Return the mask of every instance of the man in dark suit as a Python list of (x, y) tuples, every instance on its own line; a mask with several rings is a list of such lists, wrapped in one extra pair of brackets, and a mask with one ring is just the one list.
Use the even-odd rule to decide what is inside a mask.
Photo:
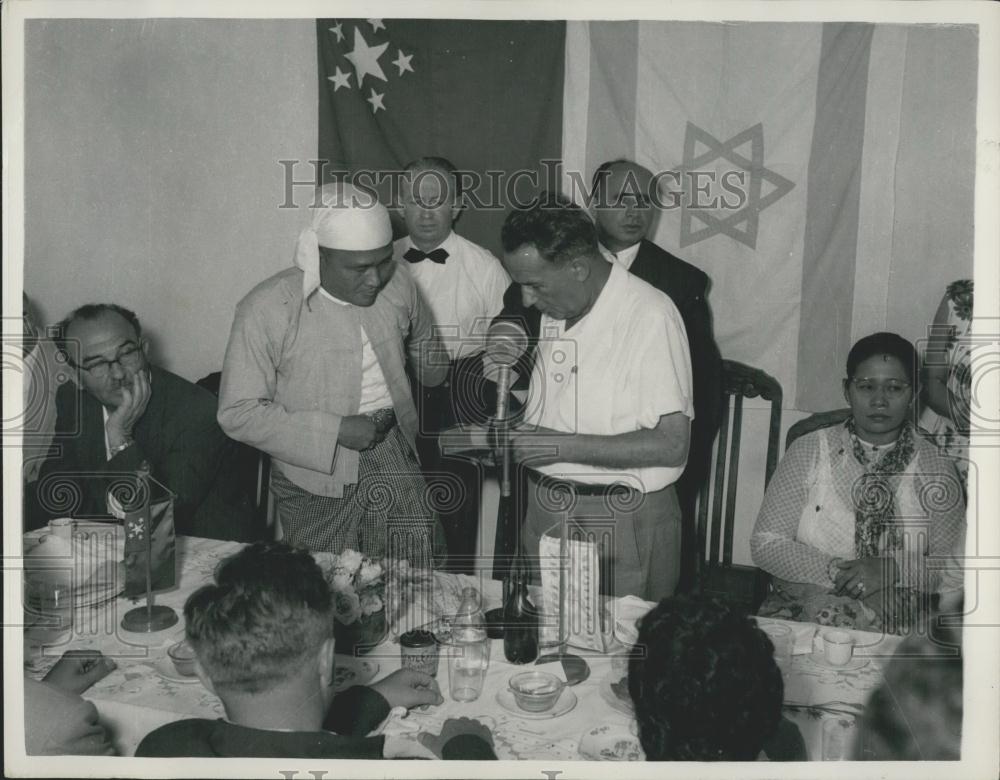
[(704, 272), (664, 250), (646, 238), (655, 219), (654, 206), (660, 201), (655, 197), (653, 175), (649, 170), (631, 161), (619, 159), (606, 162), (597, 168), (593, 177), (591, 198), (601, 251), (609, 261), (620, 263), (632, 273), (668, 295), (677, 307), (684, 322), (691, 353), (695, 415), (691, 428), (690, 447), (685, 471), (677, 485), (684, 521), (681, 587), (691, 584), (695, 552), (695, 499), (710, 472), (712, 446), (720, 423), (722, 368), (720, 352), (713, 335), (712, 316), (706, 297), (711, 282)]
[(38, 525), (55, 516), (98, 516), (108, 514), (107, 491), (116, 479), (134, 474), (143, 461), (149, 462), (152, 477), (175, 493), (174, 522), (178, 533), (226, 539), (249, 540), (256, 535), (247, 487), (239, 485), (233, 452), (236, 443), (224, 435), (216, 421), (217, 401), (209, 392), (147, 361), (148, 342), (142, 338), (138, 317), (128, 309), (112, 304), (88, 304), (74, 311), (62, 322), (60, 346), (75, 379), (59, 388), (56, 401), (57, 417), (54, 444), (40, 472), (36, 493), (30, 500), (28, 525)]

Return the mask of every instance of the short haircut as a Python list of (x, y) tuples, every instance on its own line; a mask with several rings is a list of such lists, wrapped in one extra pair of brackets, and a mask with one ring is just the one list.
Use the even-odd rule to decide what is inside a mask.
[(507, 217), (501, 229), (501, 242), (505, 252), (512, 252), (526, 245), (534, 247), (543, 258), (551, 262), (561, 263), (587, 253), (596, 253), (598, 249), (596, 228), (588, 213), (560, 194), (546, 191), (542, 193), (524, 209), (515, 209)]
[(333, 604), (329, 587), (320, 568), (308, 551), (279, 542), (257, 542), (222, 561), (216, 572), (214, 584), (203, 586), (189, 597), (184, 608), (187, 635), (205, 672), (218, 690), (251, 694), (270, 690), (296, 673), (315, 656), (324, 641), (333, 635)]
[(636, 651), (642, 650), (644, 657), (632, 656), (629, 671), (629, 691), (636, 711), (640, 740), (648, 760), (711, 760), (754, 761), (768, 738), (775, 732), (781, 716), (784, 683), (773, 657), (773, 644), (751, 617), (719, 602), (682, 596), (664, 599), (641, 620)]
[(899, 359), (907, 374), (909, 381), (913, 384), (917, 375), (918, 358), (917, 353), (912, 343), (895, 333), (879, 332), (862, 338), (855, 343), (848, 354), (846, 366), (847, 379), (853, 379), (860, 364), (873, 356), (888, 355)]
[(404, 168), (405, 172), (411, 174), (426, 171), (435, 171), (451, 177), (455, 198), (461, 197), (461, 192), (462, 183), (455, 166), (446, 158), (435, 156), (424, 156), (411, 161)]
[(111, 303), (90, 303), (81, 306), (74, 310), (57, 324), (54, 340), (60, 351), (66, 352), (66, 336), (70, 325), (79, 320), (90, 321), (97, 319), (106, 314), (111, 313), (117, 314), (127, 321), (135, 330), (137, 338), (141, 337), (141, 327), (137, 315), (132, 311), (119, 305)]

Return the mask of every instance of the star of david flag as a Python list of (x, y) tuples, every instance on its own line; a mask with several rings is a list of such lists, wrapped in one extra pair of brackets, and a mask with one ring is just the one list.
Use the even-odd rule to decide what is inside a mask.
[(947, 281), (970, 275), (975, 147), (976, 35), (974, 27), (821, 23), (632, 22), (568, 22), (563, 148), (566, 170), (592, 172), (603, 161), (625, 156), (665, 175), (660, 186), (664, 208), (650, 238), (668, 251), (709, 273), (716, 338), (723, 356), (761, 368), (782, 382), (786, 408), (820, 412), (845, 405), (840, 389), (846, 355), (856, 339), (882, 329), (897, 332), (919, 344)]

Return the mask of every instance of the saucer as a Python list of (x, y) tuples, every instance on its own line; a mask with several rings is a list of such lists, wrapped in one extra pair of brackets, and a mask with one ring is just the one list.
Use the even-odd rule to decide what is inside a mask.
[(351, 656), (336, 654), (334, 665), (334, 691), (340, 692), (351, 686), (364, 685), (374, 678), (380, 668), (379, 663)]
[(508, 690), (502, 690), (498, 693), (496, 698), (499, 704), (506, 710), (526, 719), (542, 720), (555, 718), (570, 712), (576, 705), (578, 700), (575, 694), (570, 688), (566, 686), (553, 707), (549, 711), (534, 713), (523, 710), (517, 704), (512, 692)]
[(829, 663), (825, 658), (825, 654), (815, 652), (803, 656), (815, 665), (825, 669), (836, 671), (852, 671), (860, 669), (867, 665), (869, 661), (867, 658), (852, 657), (848, 663), (839, 666)]
[(185, 684), (200, 683), (198, 676), (185, 676), (178, 673), (169, 657), (163, 657), (149, 663), (156, 674), (167, 681)]
[(645, 761), (645, 755), (638, 738), (626, 728), (621, 726), (605, 724), (591, 729), (581, 736), (578, 751), (583, 758), (594, 761)]

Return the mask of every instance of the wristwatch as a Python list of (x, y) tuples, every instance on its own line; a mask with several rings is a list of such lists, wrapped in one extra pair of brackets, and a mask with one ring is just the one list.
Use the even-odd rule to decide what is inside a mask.
[(132, 437), (125, 437), (121, 444), (117, 446), (110, 449), (110, 453), (111, 457), (115, 456), (126, 449), (136, 443)]

